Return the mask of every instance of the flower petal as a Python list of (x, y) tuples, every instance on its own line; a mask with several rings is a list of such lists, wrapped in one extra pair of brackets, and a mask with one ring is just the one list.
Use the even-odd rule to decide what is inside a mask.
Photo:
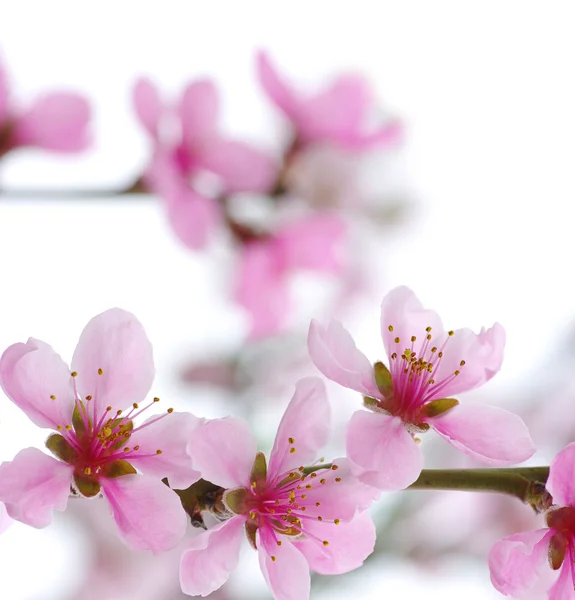
[(564, 561), (560, 570), (559, 577), (553, 586), (548, 591), (548, 600), (575, 600), (575, 582), (573, 576), (573, 566), (568, 558)]
[(297, 382), (295, 392), (281, 420), (270, 457), (268, 472), (268, 480), (273, 480), (286, 471), (295, 467), (313, 462), (318, 456), (319, 451), (328, 441), (331, 429), (331, 408), (326, 393), (325, 386), (322, 380), (316, 377), (307, 377)]
[(284, 262), (292, 269), (308, 269), (338, 274), (343, 268), (342, 256), (339, 251), (347, 230), (345, 224), (339, 216), (333, 214), (325, 213), (304, 218), (283, 228), (277, 235), (277, 243)]
[(13, 460), (0, 464), (0, 501), (4, 502), (8, 514), (14, 519), (37, 528), (42, 528), (50, 524), (54, 508), (61, 511), (65, 510), (70, 492), (70, 485), (73, 471), (73, 467), (48, 456), (35, 448), (28, 448), (19, 452)]
[[(204, 421), (189, 413), (180, 413), (174, 412), (159, 419), (155, 415), (148, 419), (139, 427), (134, 430), (130, 438), (130, 447), (139, 446), (139, 450), (130, 453), (128, 462), (147, 475), (154, 476), (160, 479), (167, 477), (171, 488), (184, 489), (201, 478), (201, 474), (192, 468), (192, 462), (187, 450), (187, 446), (192, 433)], [(142, 427), (153, 420), (157, 420), (153, 425)], [(161, 454), (157, 454), (157, 450), (161, 450)]]
[(308, 335), (308, 348), (310, 356), (316, 367), (329, 379), (343, 386), (354, 390), (368, 396), (381, 397), (376, 385), (372, 366), (367, 358), (356, 346), (349, 332), (337, 320), (331, 320), (328, 327), (324, 327), (312, 318)]
[(163, 106), (158, 89), (150, 79), (144, 77), (137, 80), (133, 89), (133, 105), (136, 113), (141, 123), (148, 133), (154, 138), (158, 138), (159, 132), (159, 124), (163, 110)]
[(78, 391), (82, 398), (91, 394), (96, 414), (101, 416), (109, 404), (115, 409), (123, 409), (133, 403), (142, 401), (150, 389), (154, 376), (154, 365), (151, 345), (140, 322), (130, 312), (117, 308), (113, 308), (91, 319), (82, 332), (72, 360), (72, 369), (78, 373), (77, 380)]
[(245, 519), (238, 517), (234, 517), (194, 537), (182, 556), (180, 566), (180, 583), (183, 592), (188, 595), (205, 597), (222, 586), (228, 579), (231, 573), (238, 566), (240, 549), (243, 536), (243, 527)]
[(421, 303), (412, 290), (405, 286), (400, 286), (390, 291), (383, 299), (381, 309), (381, 332), (384, 346), (388, 356), (398, 350), (396, 338), (400, 339), (400, 347), (402, 351), (411, 345), (410, 337), (415, 336), (423, 340), (427, 334), (426, 328), (431, 326), (431, 333), (433, 340), (433, 345), (439, 345), (434, 341), (438, 337), (442, 338), (446, 336), (440, 317), (432, 310), (424, 309)]
[(201, 154), (198, 158), (200, 165), (207, 170), (219, 175), (225, 184), (225, 189), (227, 193), (248, 192), (266, 192), (270, 190), (278, 175), (278, 166), (271, 156), (243, 142), (218, 137), (212, 139), (203, 146)]
[(257, 443), (249, 428), (248, 424), (242, 419), (234, 417), (226, 417), (219, 419), (209, 420), (196, 429), (192, 434), (188, 446), (188, 452), (192, 458), (193, 467), (201, 473), (203, 478), (217, 485), (227, 488), (242, 486), (249, 487), (250, 475), (257, 451)]
[[(357, 513), (366, 510), (381, 495), (381, 491), (371, 486), (362, 483), (351, 473), (349, 461), (345, 458), (339, 458), (331, 461), (338, 469), (316, 470), (317, 477), (313, 478), (308, 477), (306, 481), (312, 484), (312, 489), (307, 492), (306, 509), (307, 513), (313, 517), (321, 516), (322, 520), (331, 520), (338, 519), (343, 522), (351, 521)], [(298, 500), (299, 504), (303, 504), (302, 500)], [(322, 479), (325, 483), (321, 483)]]
[(539, 577), (539, 573), (546, 562), (548, 551), (549, 540), (554, 533), (549, 529), (545, 528), (538, 530), (518, 533), (502, 539), (493, 546), (489, 554), (488, 562), (491, 573), (491, 581), (496, 589), (505, 595), (517, 595), (533, 586)]
[(558, 453), (550, 465), (550, 470), (548, 479), (546, 485), (547, 489), (553, 497), (554, 504), (558, 505), (575, 507), (575, 443), (571, 443)]
[(109, 502), (114, 520), (119, 529), (120, 535), (126, 545), (135, 550), (149, 550), (156, 554), (174, 548), (185, 534), (187, 525), (186, 514), (176, 493), (153, 476), (130, 474), (112, 479), (101, 478), (102, 493)]
[(9, 86), (7, 73), (5, 69), (0, 62), (0, 126), (2, 126), (8, 118), (8, 110), (9, 90)]
[(74, 405), (73, 381), (68, 367), (57, 353), (46, 343), (31, 338), (25, 343), (17, 343), (7, 348), (0, 359), (0, 383), (7, 396), (38, 426), (44, 428), (56, 429), (58, 425), (64, 426), (71, 422)]
[(382, 490), (399, 490), (405, 488), (415, 481), (420, 474), (423, 467), (423, 455), (399, 417), (364, 411), (357, 411), (352, 416), (348, 426), (346, 439), (347, 453), (352, 471), (362, 482)]
[(281, 329), (288, 313), (290, 300), (286, 280), (286, 276), (280, 261), (276, 254), (277, 250), (273, 244), (267, 241), (253, 241), (243, 245), (242, 253), (238, 270), (234, 295), (236, 302), (247, 310), (251, 318), (251, 325), (250, 338), (254, 339), (268, 336), (278, 333)]
[(4, 504), (0, 502), (0, 534), (4, 532), (11, 524), (13, 522), (8, 513), (6, 508)]
[(278, 547), (274, 534), (265, 527), (258, 528), (257, 543), (260, 566), (266, 580), (275, 600), (305, 600), (309, 598), (310, 590), (310, 577), (308, 564), (306, 559), (301, 552), (296, 549), (293, 544), (284, 538), (282, 545)]
[(216, 135), (218, 114), (220, 110), (218, 93), (213, 80), (201, 79), (187, 85), (183, 93), (179, 108), (184, 145), (193, 146), (199, 142), (204, 142)]
[[(500, 369), (503, 361), (505, 342), (505, 331), (499, 323), (495, 323), (492, 327), (486, 330), (483, 327), (478, 335), (469, 329), (463, 329), (455, 330), (454, 335), (448, 338), (446, 334), (443, 339), (433, 341), (440, 348), (446, 340), (443, 356), (434, 375), (434, 379), (438, 382), (450, 376), (457, 370), (459, 375), (451, 378), (450, 382), (441, 388), (441, 397), (453, 396), (461, 392), (473, 389), (489, 381)], [(465, 361), (465, 365), (461, 367), (461, 361)]]
[(68, 93), (53, 93), (41, 97), (22, 115), (16, 121), (14, 127), (14, 140), (17, 145), (37, 146), (51, 151), (75, 153), (86, 149), (90, 143), (88, 127), (90, 119), (90, 106), (86, 98), (78, 94)]
[[(374, 550), (376, 535), (374, 523), (368, 513), (359, 514), (353, 521), (346, 523), (334, 524), (311, 521), (306, 523), (305, 530), (313, 535), (316, 539), (309, 538), (294, 542), (295, 546), (302, 552), (309, 564), (310, 569), (321, 574), (339, 574), (348, 572), (361, 566), (363, 562)], [(329, 545), (325, 546), (318, 542), (317, 539), (328, 541)]]
[(535, 453), (535, 447), (528, 430), (522, 419), (518, 416), (502, 408), (471, 402), (465, 402), (438, 417), (429, 420), (429, 424), (443, 437), (457, 449), (481, 462), (495, 466), (509, 465), (523, 462)]
[(291, 120), (295, 120), (299, 114), (300, 110), (300, 101), (296, 94), (280, 76), (273, 66), (268, 56), (265, 52), (259, 51), (256, 57), (256, 68), (259, 81), (265, 92), (275, 105), (287, 115)]

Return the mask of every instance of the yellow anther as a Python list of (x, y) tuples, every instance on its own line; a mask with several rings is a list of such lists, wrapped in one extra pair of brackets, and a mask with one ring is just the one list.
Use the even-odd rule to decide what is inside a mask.
[(310, 484), (308, 484), (304, 487), (308, 490), (312, 489), (312, 485)]
[(340, 525), (340, 519), (336, 518), (335, 520), (334, 518), (334, 524), (338, 525), (339, 523)]
[(301, 497), (302, 499), (306, 499), (307, 495), (308, 494), (302, 494)]
[(279, 506), (280, 502), (279, 500), (276, 500), (275, 503), (276, 506)]
[(325, 484), (326, 483), (326, 479), (322, 478), (320, 481), (321, 484)]
[(124, 453), (125, 452), (129, 452), (130, 450), (130, 448), (126, 446), (126, 447), (123, 448)]
[(461, 360), (460, 362), (460, 366), (464, 366), (466, 364), (465, 361), (466, 360)]
[(251, 487), (254, 488), (256, 487), (257, 483), (254, 481), (251, 482)]
[(108, 412), (112, 410), (112, 406), (107, 406), (106, 408), (106, 412), (107, 410)]
[(311, 478), (315, 478), (317, 477), (317, 473), (313, 472), (310, 475)]
[(274, 563), (276, 560), (276, 556), (272, 555), (271, 554), (271, 559)]
[(450, 337), (454, 335), (454, 331), (453, 330), (449, 330), (451, 331), (448, 331), (448, 336), (450, 336)]
[(112, 432), (111, 428), (107, 427), (101, 430), (101, 436), (105, 438), (109, 437), (112, 433)]
[(122, 410), (117, 410), (116, 415), (119, 416), (122, 414)]
[(102, 368), (98, 368), (98, 375), (103, 375), (103, 370)]
[(61, 425), (57, 425), (57, 429), (58, 431), (62, 431), (63, 427)]
[(295, 494), (293, 490), (292, 490), (289, 495), (290, 500), (295, 500)]
[(337, 464), (333, 464), (331, 468), (331, 470), (338, 470), (338, 468), (339, 468)]
[(397, 336), (394, 340), (395, 343), (399, 344), (400, 342), (400, 338), (398, 337)]
[(296, 452), (296, 448), (295, 447), (291, 447), (289, 452), (291, 453), (289, 454), (292, 454)]
[(439, 352), (438, 355), (439, 358), (442, 358), (443, 356), (443, 352)]
[(72, 371), (71, 374), (72, 377), (75, 377), (79, 374), (75, 371)]
[(133, 409), (138, 409), (139, 407), (138, 403), (133, 403)]
[(416, 336), (411, 336), (411, 342), (415, 342), (416, 340)]
[(397, 353), (394, 352), (391, 356), (392, 359), (396, 359), (397, 357)]
[(329, 541), (328, 540), (324, 540), (323, 543), (324, 546), (328, 546), (329, 545)]
[(134, 451), (137, 451), (141, 448), (139, 447), (141, 446), (137, 445), (135, 446), (134, 447)]
[(299, 468), (298, 466), (298, 471), (301, 472), (305, 471), (304, 470), (304, 466), (300, 466)]
[(321, 503), (319, 501), (314, 504), (316, 505), (314, 506), (319, 507)]
[(294, 444), (295, 441), (293, 437), (289, 437), (288, 440), (289, 444)]
[(251, 519), (255, 519), (256, 515), (254, 511), (253, 511), (251, 512), (250, 513), (250, 517)]
[(159, 402), (160, 400), (160, 398), (156, 397), (154, 397), (153, 400), (153, 402)]
[(454, 375), (457, 376), (461, 373), (459, 372), (461, 371), (457, 370), (455, 372), (454, 370)]
[(431, 385), (435, 383), (435, 380), (434, 379), (430, 379), (428, 382), (429, 385)]
[(167, 411), (168, 415), (169, 414), (173, 413), (174, 409), (172, 408), (168, 408)]
[(50, 399), (54, 401), (56, 400), (56, 396), (54, 395), (50, 395)]
[(431, 350), (432, 353), (435, 353), (437, 351), (437, 347), (432, 347)]
[(341, 477), (338, 477), (336, 478), (335, 479), (336, 482), (341, 482), (342, 478), (341, 480)]
[(279, 540), (276, 542), (278, 546), (281, 546), (282, 545), (282, 541)]
[(320, 516), (318, 516), (317, 519), (318, 521), (322, 521), (324, 519)]
[(66, 430), (69, 431), (73, 428), (72, 427), (70, 424), (67, 424), (65, 427)]
[(431, 340), (432, 338), (431, 334), (427, 334), (426, 338), (427, 340)]
[(156, 452), (157, 455), (161, 455), (162, 454), (162, 450), (161, 449), (157, 449)]
[(432, 328), (431, 326), (427, 326), (425, 329), (425, 331), (429, 333), (430, 331), (431, 333)]
[(84, 470), (84, 473), (87, 475), (91, 475), (91, 469), (90, 467), (86, 467)]
[[(300, 509), (301, 511), (305, 511), (306, 509), (305, 505), (304, 507), (303, 505)], [(297, 507), (298, 507), (298, 505), (294, 505)]]
[(389, 325), (388, 328), (389, 331), (392, 332), (393, 332), (394, 329), (392, 325)]

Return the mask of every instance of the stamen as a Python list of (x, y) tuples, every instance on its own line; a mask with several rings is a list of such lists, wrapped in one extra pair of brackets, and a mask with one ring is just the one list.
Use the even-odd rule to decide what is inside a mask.
[(77, 377), (78, 373), (76, 371), (72, 371), (71, 374), (72, 377)]
[(392, 325), (389, 325), (388, 328), (389, 331), (392, 332), (393, 332), (394, 329)]
[(54, 401), (56, 400), (56, 396), (54, 395), (50, 395), (50, 399)]
[(98, 375), (101, 375), (99, 376), (103, 375), (103, 370), (102, 368), (98, 368)]

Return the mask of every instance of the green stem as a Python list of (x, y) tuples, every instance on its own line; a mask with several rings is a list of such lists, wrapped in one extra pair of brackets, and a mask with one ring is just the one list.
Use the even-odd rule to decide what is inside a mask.
[(541, 510), (550, 500), (549, 496), (544, 487), (549, 474), (549, 467), (527, 467), (523, 468), (466, 469), (430, 470), (423, 470), (419, 477), (408, 489), (419, 490), (423, 489), (491, 492), (511, 495), (532, 506), (537, 510)]

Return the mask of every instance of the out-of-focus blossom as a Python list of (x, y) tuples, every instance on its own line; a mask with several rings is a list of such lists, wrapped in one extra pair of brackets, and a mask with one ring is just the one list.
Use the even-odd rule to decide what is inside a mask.
[(27, 108), (20, 108), (11, 101), (8, 78), (5, 70), (0, 63), (0, 156), (16, 148), (29, 146), (57, 152), (68, 153), (80, 152), (88, 147), (90, 140), (88, 127), (91, 115), (89, 101), (78, 93), (64, 92), (46, 93), (39, 97)]
[(503, 595), (521, 596), (536, 584), (547, 562), (552, 569), (559, 572), (558, 579), (548, 591), (548, 600), (575, 600), (575, 446), (573, 442), (560, 452), (551, 464), (549, 476), (546, 486), (553, 498), (553, 505), (546, 513), (547, 528), (514, 534), (501, 540), (494, 545), (488, 557), (492, 583)]
[(170, 408), (165, 414), (151, 417), (138, 427), (133, 420), (158, 402), (157, 397), (144, 407), (138, 405), (149, 392), (154, 376), (152, 349), (141, 324), (133, 315), (120, 309), (111, 309), (93, 318), (84, 329), (72, 360), (72, 371), (47, 343), (34, 339), (10, 346), (0, 358), (0, 382), (5, 393), (39, 427), (58, 431), (47, 438), (46, 446), (57, 458), (53, 458), (34, 448), (23, 449), (13, 460), (0, 464), (0, 497), (12, 518), (38, 528), (45, 527), (51, 522), (53, 510), (65, 510), (69, 496), (94, 497), (101, 493), (107, 499), (122, 540), (131, 548), (159, 552), (174, 547), (186, 532), (186, 517), (178, 496), (161, 481), (166, 476), (173, 487), (183, 489), (199, 479), (200, 474), (193, 470), (186, 448), (188, 437), (200, 421), (190, 413), (174, 413)]
[(332, 321), (327, 328), (312, 320), (308, 338), (310, 356), (318, 369), (329, 379), (364, 394), (366, 407), (372, 412), (362, 411), (355, 412), (349, 423), (346, 440), (348, 456), (354, 471), (362, 481), (383, 489), (402, 489), (415, 481), (423, 468), (423, 457), (414, 436), (433, 428), (457, 449), (482, 462), (492, 465), (506, 465), (524, 461), (534, 453), (534, 446), (526, 426), (518, 416), (501, 408), (470, 402), (461, 405), (453, 396), (482, 385), (494, 376), (501, 367), (506, 333), (499, 323), (477, 334), (468, 329), (445, 331), (438, 315), (433, 311), (424, 309), (412, 291), (405, 287), (393, 289), (383, 300), (381, 315), (381, 332), (390, 367), (379, 362), (372, 366), (366, 356), (357, 349), (350, 335), (338, 321)]
[(193, 432), (189, 447), (196, 468), (200, 470), (204, 478), (227, 489), (223, 498), (231, 517), (193, 540), (182, 558), (180, 577), (183, 591), (191, 595), (208, 595), (223, 584), (237, 565), (244, 529), (252, 546), (258, 550), (261, 568), (275, 598), (283, 600), (304, 600), (309, 597), (310, 580), (309, 569), (326, 574), (343, 573), (359, 567), (374, 548), (375, 534), (373, 524), (367, 514), (356, 512), (366, 508), (374, 498), (374, 490), (356, 481), (348, 470), (345, 458), (323, 468), (317, 463), (310, 469), (304, 466), (317, 459), (318, 450), (326, 443), (329, 435), (330, 409), (321, 379), (307, 378), (300, 381), (280, 424), (268, 465), (265, 456), (257, 450), (256, 441), (244, 420), (231, 417), (209, 421)]
[(295, 146), (324, 142), (350, 149), (359, 150), (375, 146), (385, 146), (398, 141), (402, 131), (401, 125), (394, 121), (375, 126), (370, 125), (370, 118), (375, 109), (372, 93), (365, 79), (357, 75), (349, 74), (338, 77), (329, 88), (308, 96), (300, 94), (287, 83), (274, 68), (266, 53), (260, 52), (257, 56), (257, 71), (261, 85), (274, 104), (286, 115), (295, 131)]
[(331, 213), (317, 213), (284, 226), (275, 234), (248, 241), (241, 248), (241, 255), (235, 294), (236, 301), (248, 311), (251, 317), (251, 339), (277, 334), (282, 328), (290, 311), (289, 274), (299, 270), (309, 270), (335, 274), (339, 274), (345, 267), (342, 254), (342, 244), (346, 231), (345, 224), (342, 219)]
[(12, 521), (7, 512), (5, 505), (0, 501), (0, 533), (4, 532), (8, 528)]
[(145, 177), (147, 184), (164, 199), (168, 217), (175, 232), (184, 244), (193, 249), (199, 249), (207, 243), (209, 235), (221, 219), (221, 196), (237, 192), (267, 192), (273, 186), (278, 175), (278, 167), (271, 157), (245, 143), (227, 138), (218, 131), (219, 99), (215, 85), (210, 80), (198, 80), (187, 85), (178, 103), (174, 106), (164, 103), (155, 85), (149, 79), (141, 79), (135, 84), (133, 98), (135, 110), (141, 123), (153, 140), (154, 146), (153, 156)]

